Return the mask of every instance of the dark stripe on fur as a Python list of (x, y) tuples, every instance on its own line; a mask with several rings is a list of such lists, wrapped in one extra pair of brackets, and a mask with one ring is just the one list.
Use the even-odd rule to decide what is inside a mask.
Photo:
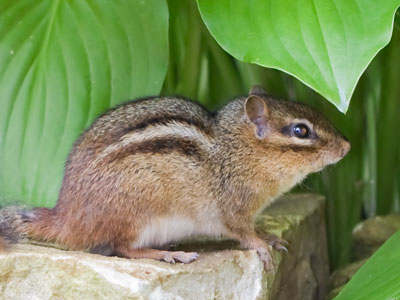
[(295, 152), (301, 152), (314, 153), (318, 152), (318, 148), (313, 145), (284, 145), (286, 146), (281, 146), (280, 148), (282, 152), (292, 151)]
[(168, 154), (172, 152), (177, 152), (186, 156), (195, 158), (198, 160), (202, 160), (203, 156), (202, 151), (194, 141), (187, 139), (179, 138), (172, 136), (165, 136), (161, 138), (155, 138), (147, 141), (143, 141), (139, 143), (134, 143), (127, 146), (106, 156), (105, 160), (111, 161), (123, 158), (130, 155), (138, 153), (147, 153)]

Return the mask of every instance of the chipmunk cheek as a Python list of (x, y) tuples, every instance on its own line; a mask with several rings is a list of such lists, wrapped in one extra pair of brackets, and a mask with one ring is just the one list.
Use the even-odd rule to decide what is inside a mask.
[(325, 154), (327, 164), (334, 164), (338, 162), (346, 156), (350, 149), (350, 143), (344, 140), (343, 141), (342, 143), (336, 141), (333, 143), (331, 143), (330, 148), (331, 150)]
[(325, 166), (335, 164), (342, 159), (342, 157), (339, 152), (341, 152), (335, 149), (334, 151), (324, 151), (321, 156), (321, 164), (322, 164), (324, 168)]
[(322, 156), (323, 155), (316, 155), (310, 159), (309, 166), (310, 170), (309, 173), (313, 173), (321, 171), (326, 165)]

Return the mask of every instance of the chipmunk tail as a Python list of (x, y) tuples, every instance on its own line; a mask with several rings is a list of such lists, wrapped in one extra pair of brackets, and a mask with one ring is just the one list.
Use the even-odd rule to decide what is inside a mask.
[(0, 209), (0, 251), (9, 249), (12, 244), (21, 243), (30, 243), (31, 241), (48, 242), (56, 242), (60, 234), (55, 225), (57, 222), (57, 217), (54, 213), (53, 209), (45, 208), (33, 208), (12, 206)]
[(9, 244), (6, 239), (0, 236), (0, 251), (3, 250), (7, 249), (9, 246)]
[(18, 207), (12, 206), (6, 208), (0, 209), (0, 250), (7, 250), (11, 245), (11, 244), (23, 242), (27, 240), (26, 234), (24, 232), (23, 228), (25, 220), (27, 215), (29, 215), (32, 209), (24, 207)]

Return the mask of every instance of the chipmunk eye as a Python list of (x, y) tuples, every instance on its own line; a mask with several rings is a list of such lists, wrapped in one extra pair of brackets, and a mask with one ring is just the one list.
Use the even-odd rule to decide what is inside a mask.
[(310, 133), (310, 130), (308, 126), (302, 123), (300, 123), (293, 126), (293, 132), (294, 136), (298, 137), (299, 138), (305, 138), (309, 137)]

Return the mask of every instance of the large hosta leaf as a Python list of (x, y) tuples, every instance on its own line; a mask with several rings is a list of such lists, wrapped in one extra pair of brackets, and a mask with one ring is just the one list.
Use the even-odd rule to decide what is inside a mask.
[(377, 52), (389, 42), (392, 32), (395, 9), (400, 5), (400, 0), (273, 0), (197, 0), (202, 17), (211, 33), (225, 50), (240, 60), (282, 70), (296, 77), (325, 97), (342, 111), (346, 111), (355, 86), (360, 76)]
[(0, 196), (3, 203), (7, 200), (29, 202), (33, 204), (52, 205), (56, 200), (62, 177), (64, 162), (74, 140), (95, 117), (109, 107), (128, 99), (159, 92), (166, 74), (168, 54), (168, 13), (165, 0), (77, 0), (73, 1), (63, 0), (0, 0)]
[(400, 231), (394, 235), (372, 256), (354, 276), (351, 280), (334, 300), (391, 300), (400, 299)]

